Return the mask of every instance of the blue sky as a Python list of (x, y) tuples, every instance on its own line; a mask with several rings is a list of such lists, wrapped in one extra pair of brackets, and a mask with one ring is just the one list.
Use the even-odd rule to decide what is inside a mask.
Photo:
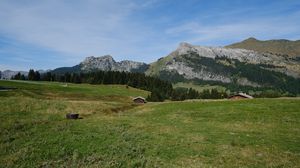
[(10, 69), (14, 70), (43, 69), (52, 69), (63, 66), (74, 66), (88, 56), (99, 56), (110, 54), (118, 61), (123, 60), (132, 60), (150, 63), (168, 54), (177, 47), (180, 42), (187, 42), (195, 45), (216, 46), (222, 46), (243, 40), (249, 37), (254, 37), (261, 40), (274, 39), (285, 39), (296, 40), (300, 39), (300, 0), (212, 0), (208, 1), (200, 0), (102, 0), (0, 0), (0, 70)]

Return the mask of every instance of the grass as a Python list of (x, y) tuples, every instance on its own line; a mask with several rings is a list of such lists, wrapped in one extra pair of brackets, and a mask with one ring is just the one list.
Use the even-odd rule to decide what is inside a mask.
[(112, 96), (121, 97), (126, 97), (130, 96), (132, 97), (141, 96), (146, 97), (149, 93), (149, 92), (122, 85), (101, 85), (79, 84), (64, 83), (54, 82), (41, 82), (19, 81), (0, 81), (0, 86), (10, 87), (14, 87), (19, 88), (13, 92), (0, 92), (0, 96), (5, 96), (3, 95), (9, 94), (9, 96), (13, 95), (22, 96), (28, 96), (36, 98), (55, 98), (76, 99), (83, 100), (88, 99), (92, 100), (105, 99), (108, 97), (114, 97)]
[[(147, 93), (143, 91), (131, 88), (130, 93), (124, 86), (106, 86), (72, 85), (62, 88), (60, 83), (45, 83), (39, 84), (11, 82), (8, 85), (20, 88), (14, 91), (0, 93), (0, 167), (298, 167), (300, 163), (300, 99), (259, 99), (236, 101), (197, 101), (154, 103), (138, 106), (132, 104), (128, 95)], [(66, 112), (76, 111), (84, 118), (79, 120), (68, 120), (64, 119)], [(112, 99), (110, 92), (104, 91), (111, 87), (120, 89), (120, 95), (114, 94)], [(96, 87), (98, 93), (107, 94), (100, 97), (90, 89)], [(23, 92), (35, 92), (39, 96), (32, 96)], [(73, 95), (81, 94), (81, 98), (74, 98)], [(47, 94), (51, 92), (57, 97), (52, 97)], [(0, 86), (9, 83), (1, 81)], [(73, 87), (69, 91), (67, 87)]]

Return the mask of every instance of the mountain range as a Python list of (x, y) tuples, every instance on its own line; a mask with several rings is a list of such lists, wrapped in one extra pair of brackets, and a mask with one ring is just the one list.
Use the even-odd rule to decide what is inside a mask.
[(223, 47), (216, 47), (198, 46), (187, 43), (180, 43), (176, 50), (165, 56), (150, 64), (126, 60), (118, 62), (114, 60), (112, 56), (108, 55), (97, 57), (92, 56), (88, 57), (77, 65), (70, 67), (64, 67), (58, 68), (52, 71), (53, 73), (80, 72), (86, 72), (98, 70), (109, 71), (115, 71), (138, 72), (168, 80), (174, 83), (191, 81), (200, 83), (207, 82), (215, 82), (225, 84), (232, 84), (244, 86), (259, 87), (270, 87), (286, 85), (290, 81), (298, 80), (300, 77), (300, 41), (276, 40), (261, 41), (254, 38), (250, 38), (241, 42)]
[[(216, 81), (224, 83), (230, 83), (235, 82), (240, 85), (257, 86), (265, 85), (265, 79), (270, 78), (282, 78), (277, 75), (290, 76), (296, 78), (300, 78), (300, 62), (299, 57), (291, 57), (283, 55), (277, 55), (269, 53), (261, 53), (256, 51), (243, 49), (236, 49), (220, 47), (212, 47), (196, 46), (186, 43), (181, 43), (177, 49), (168, 55), (151, 64), (149, 68), (145, 73), (152, 76), (157, 76), (163, 79), (168, 79), (173, 82), (180, 81), (191, 80)], [(257, 79), (258, 76), (263, 79)]]

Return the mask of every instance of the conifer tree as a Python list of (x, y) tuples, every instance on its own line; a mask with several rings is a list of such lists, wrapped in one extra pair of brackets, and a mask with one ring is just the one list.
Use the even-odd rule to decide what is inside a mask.
[(40, 74), (37, 70), (34, 75), (34, 79), (35, 81), (39, 81), (40, 79)]
[(35, 78), (35, 71), (32, 69), (30, 69), (28, 75), (28, 80), (34, 80)]

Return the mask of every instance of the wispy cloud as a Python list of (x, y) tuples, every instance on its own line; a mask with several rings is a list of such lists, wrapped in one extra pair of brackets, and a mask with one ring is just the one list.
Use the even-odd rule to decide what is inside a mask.
[[(183, 23), (168, 29), (165, 31), (167, 35), (174, 36), (180, 36), (186, 41), (193, 43), (200, 43), (204, 45), (224, 45), (228, 44), (228, 40), (232, 42), (242, 40), (249, 37), (255, 37), (261, 39), (274, 39), (287, 38), (292, 40), (296, 40), (300, 38), (300, 22), (296, 20), (300, 17), (300, 12), (295, 12), (293, 13), (287, 14), (280, 16), (272, 15), (262, 17), (266, 13), (261, 13), (261, 17), (250, 18), (243, 17), (232, 21), (229, 19), (224, 20), (220, 24), (219, 22), (203, 23), (198, 20), (194, 20)], [(229, 14), (240, 13), (240, 10), (236, 11), (230, 11)], [(223, 14), (227, 15), (228, 13)]]
[[(99, 54), (129, 55), (134, 50), (134, 46), (142, 41), (147, 35), (147, 28), (131, 19), (130, 15), (139, 8), (139, 4), (127, 0), (121, 1), (92, 1), (73, 1), (69, 3), (65, 1), (36, 1), (29, 5), (17, 3), (14, 1), (2, 1), (0, 8), (1, 13), (0, 18), (3, 23), (0, 27), (0, 31), (6, 35), (14, 38), (23, 42), (29, 43), (57, 51), (65, 53), (78, 61), (84, 56)], [(141, 4), (143, 8), (154, 2), (150, 1), (146, 3)]]
[(2, 0), (0, 4), (0, 58), (1, 66), (19, 64), (23, 67), (52, 68), (59, 66), (69, 66), (74, 65), (81, 61), (84, 57), (92, 55), (100, 56), (106, 54), (111, 54), (118, 60), (128, 59), (132, 60), (150, 62), (171, 52), (181, 40), (196, 44), (209, 45), (225, 45), (252, 36), (263, 39), (279, 38), (300, 39), (299, 9), (300, 3), (292, 0), (275, 0), (265, 1), (255, 0), (246, 2), (241, 0), (229, 1), (217, 0), (213, 2), (189, 0), (185, 1), (175, 0), (149, 0), (145, 1), (135, 0), (75, 0), (71, 1), (59, 0), (45, 0), (41, 1), (35, 0), (28, 1)]

